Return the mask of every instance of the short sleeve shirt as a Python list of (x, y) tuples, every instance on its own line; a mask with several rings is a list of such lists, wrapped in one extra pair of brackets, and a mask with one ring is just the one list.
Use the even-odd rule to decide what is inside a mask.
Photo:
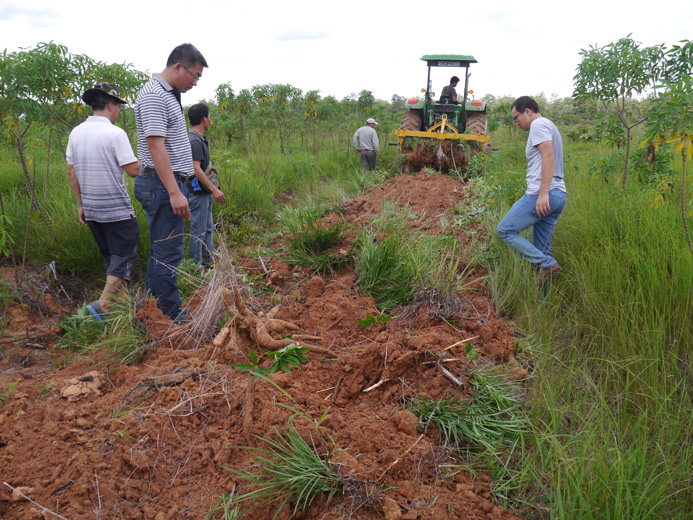
[(457, 97), (457, 94), (455, 88), (449, 85), (447, 85), (442, 89), (441, 96), (441, 97), (444, 96)]
[(208, 141), (206, 137), (202, 136), (197, 132), (192, 129), (188, 131), (188, 136), (191, 148), (192, 156), (192, 161), (201, 161), (200, 167), (204, 172), (207, 168), (210, 160)]
[(90, 116), (85, 122), (74, 128), (70, 134), (66, 154), (67, 163), (73, 166), (79, 185), (86, 220), (101, 222), (113, 222), (130, 219), (135, 215), (126, 186), (122, 167), (137, 161), (126, 133), (120, 128), (112, 124), (108, 118), (100, 116)]
[(539, 193), (541, 181), (542, 161), (542, 156), (537, 146), (543, 143), (551, 140), (553, 148), (555, 161), (553, 178), (549, 189), (558, 189), (561, 191), (566, 192), (564, 180), (563, 157), (563, 148), (561, 135), (554, 123), (545, 117), (541, 117), (531, 122), (529, 133), (529, 137), (526, 146), (526, 156), (528, 164), (526, 179), (527, 183), (527, 195), (533, 195)]
[(138, 94), (134, 109), (138, 136), (137, 145), (138, 155), (144, 166), (155, 168), (147, 142), (147, 137), (165, 137), (164, 145), (170, 161), (173, 172), (186, 177), (191, 177), (194, 173), (190, 144), (188, 138), (184, 115), (181, 105), (172, 88), (163, 78), (160, 74), (153, 74), (152, 79), (144, 85)]

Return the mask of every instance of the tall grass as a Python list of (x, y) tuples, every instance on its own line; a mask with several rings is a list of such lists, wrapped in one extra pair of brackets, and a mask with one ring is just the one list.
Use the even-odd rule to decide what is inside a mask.
[[(356, 196), (364, 187), (383, 180), (377, 173), (360, 171), (356, 154), (343, 151), (326, 152), (317, 157), (294, 152), (290, 164), (283, 155), (276, 154), (260, 161), (234, 154), (230, 149), (213, 150), (213, 158), (220, 173), (221, 186), (229, 201), (226, 205), (215, 205), (213, 209), (215, 221), (224, 230), (224, 234), (242, 242), (258, 236), (259, 230), (273, 227), (275, 212), (286, 204), (297, 206), (306, 202), (310, 204), (337, 204)], [(55, 260), (59, 271), (77, 274), (85, 274), (99, 286), (103, 280), (103, 261), (88, 229), (79, 223), (76, 202), (67, 177), (65, 160), (59, 156), (52, 159), (48, 177), (48, 192), (44, 196), (43, 189), (46, 169), (45, 160), (40, 153), (30, 167), (32, 177), (34, 168), (37, 198), (48, 217), (53, 234), (33, 207), (25, 186), (23, 173), (12, 150), (0, 150), (0, 162), (2, 169), (0, 184), (6, 214), (11, 224), (10, 234), (14, 240), (14, 250), (21, 262), (27, 235), (26, 257), (29, 264), (40, 264)], [(144, 272), (150, 248), (145, 213), (133, 195), (134, 179), (125, 178), (140, 226), (139, 260), (137, 270)]]
[[(554, 254), (564, 271), (555, 277), (547, 299), (536, 293), (529, 268), (498, 241), (494, 242), (500, 258), (489, 281), (499, 310), (527, 334), (519, 358), (534, 367), (531, 415), (535, 441), (524, 457), (532, 466), (535, 493), (547, 503), (551, 518), (686, 518), (693, 517), (691, 469), (693, 461), (693, 376), (689, 365), (693, 349), (693, 267), (674, 200), (658, 206), (651, 191), (632, 182), (624, 191), (614, 182), (587, 175), (587, 154), (594, 154), (594, 147), (574, 146), (566, 139), (568, 202), (554, 236)], [(495, 199), (487, 225), (491, 232), (513, 199)], [(498, 185), (505, 173), (495, 170), (486, 181), (491, 188)]]

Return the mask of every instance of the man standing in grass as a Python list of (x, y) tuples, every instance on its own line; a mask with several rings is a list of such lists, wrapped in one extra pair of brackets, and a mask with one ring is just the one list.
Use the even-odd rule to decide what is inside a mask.
[(373, 118), (369, 118), (364, 126), (360, 127), (353, 136), (353, 146), (360, 155), (360, 161), (363, 171), (374, 171), (376, 168), (376, 153), (378, 158), (380, 157), (380, 151), (377, 133), (374, 128), (378, 124)]
[[(556, 224), (566, 202), (566, 190), (564, 180), (562, 138), (555, 124), (541, 115), (536, 101), (529, 96), (522, 96), (515, 100), (510, 110), (516, 125), (530, 134), (525, 149), (528, 165), (526, 177), (527, 189), (524, 195), (512, 207), (497, 227), (496, 231), (499, 237), (519, 253), (524, 260), (529, 261), (537, 271), (536, 281), (541, 283), (560, 271), (561, 267), (552, 256), (552, 239)], [(531, 243), (519, 233), (532, 226), (532, 241)]]
[(226, 202), (225, 196), (207, 175), (211, 165), (208, 141), (204, 134), (209, 128), (211, 123), (209, 107), (203, 103), (199, 103), (189, 108), (188, 117), (191, 125), (188, 135), (192, 152), (195, 178), (192, 182), (192, 191), (188, 197), (191, 216), (191, 231), (189, 251), (189, 255), (195, 262), (209, 266), (214, 264), (214, 254), (213, 235), (214, 227), (212, 211), (213, 199), (222, 204)]
[(82, 95), (83, 101), (93, 109), (93, 114), (83, 123), (74, 128), (70, 134), (66, 154), (69, 179), (79, 206), (79, 218), (82, 224), (89, 227), (105, 261), (106, 283), (99, 299), (87, 305), (87, 309), (100, 320), (113, 309), (113, 297), (122, 292), (136, 262), (139, 236), (139, 227), (124, 180), (123, 169), (130, 177), (135, 177), (141, 164), (134, 155), (127, 134), (115, 124), (120, 113), (120, 105), (127, 102), (120, 98), (119, 90), (112, 84), (100, 82)]
[(147, 292), (156, 299), (161, 312), (179, 324), (189, 323), (186, 309), (182, 309), (177, 280), (177, 268), (184, 255), (184, 220), (190, 217), (188, 198), (189, 186), (195, 173), (180, 96), (198, 83), (207, 62), (200, 52), (191, 44), (183, 44), (176, 47), (169, 56), (165, 69), (159, 74), (153, 74), (152, 79), (140, 89), (134, 109), (138, 136), (137, 144), (138, 154), (143, 164), (135, 181), (135, 196), (142, 205), (146, 213), (150, 237), (151, 251), (147, 268), (145, 284)]

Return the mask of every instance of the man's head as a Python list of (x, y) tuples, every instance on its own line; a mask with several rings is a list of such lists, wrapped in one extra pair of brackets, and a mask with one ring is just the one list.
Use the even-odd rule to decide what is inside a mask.
[(190, 107), (188, 111), (188, 116), (191, 126), (197, 126), (201, 124), (205, 127), (205, 131), (209, 128), (210, 118), (210, 112), (209, 108), (206, 104), (202, 103), (198, 103)]
[(178, 46), (172, 51), (168, 58), (164, 77), (169, 84), (176, 90), (180, 92), (186, 92), (196, 85), (202, 75), (203, 68), (208, 67), (207, 62), (204, 57), (196, 47), (189, 43), (185, 43)]
[(120, 98), (120, 93), (117, 87), (109, 83), (103, 82), (97, 82), (94, 87), (85, 91), (81, 99), (88, 105), (91, 106), (95, 113), (107, 117), (114, 123), (117, 119), (120, 112), (120, 105), (127, 102)]
[(514, 101), (511, 107), (511, 112), (514, 120), (517, 126), (524, 130), (529, 130), (532, 121), (541, 116), (538, 104), (534, 99), (528, 96), (521, 96)]
[(457, 76), (453, 76), (450, 80), (450, 85), (454, 87), (458, 84), (460, 80)]
[(373, 127), (378, 124), (375, 120), (374, 118), (368, 118), (366, 124), (369, 126)]

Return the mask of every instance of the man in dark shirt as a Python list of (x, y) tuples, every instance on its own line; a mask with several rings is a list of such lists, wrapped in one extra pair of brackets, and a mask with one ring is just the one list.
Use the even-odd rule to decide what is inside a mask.
[(449, 104), (462, 104), (458, 101), (455, 88), (460, 81), (457, 76), (453, 76), (450, 81), (450, 85), (444, 87), (441, 93), (441, 97), (438, 103)]
[(189, 256), (196, 262), (207, 266), (214, 264), (214, 255), (213, 234), (214, 226), (212, 212), (213, 199), (220, 203), (226, 203), (226, 198), (222, 191), (215, 186), (205, 173), (210, 166), (209, 146), (205, 133), (210, 127), (211, 121), (209, 107), (203, 103), (199, 103), (189, 108), (188, 115), (191, 126), (188, 135), (191, 147), (195, 178), (192, 182), (192, 192), (189, 196), (189, 204), (191, 216), (191, 233), (189, 249)]

